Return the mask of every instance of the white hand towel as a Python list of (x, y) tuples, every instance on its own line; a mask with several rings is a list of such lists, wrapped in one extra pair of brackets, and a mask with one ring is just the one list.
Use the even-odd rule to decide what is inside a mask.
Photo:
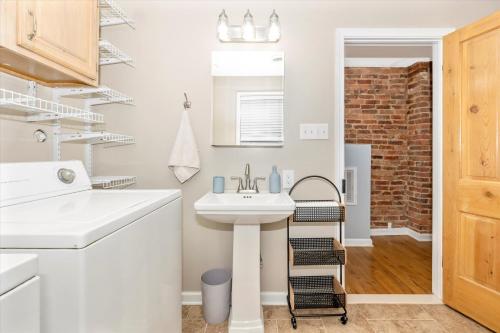
[(168, 167), (172, 170), (179, 181), (183, 183), (193, 177), (200, 169), (200, 161), (196, 142), (190, 123), (189, 117), (187, 111), (183, 111), (180, 125), (170, 158)]

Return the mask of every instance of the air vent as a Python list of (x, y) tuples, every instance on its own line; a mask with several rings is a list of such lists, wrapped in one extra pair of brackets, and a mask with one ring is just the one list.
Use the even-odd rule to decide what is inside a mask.
[(345, 167), (345, 174), (346, 186), (345, 199), (346, 205), (357, 205), (357, 167)]

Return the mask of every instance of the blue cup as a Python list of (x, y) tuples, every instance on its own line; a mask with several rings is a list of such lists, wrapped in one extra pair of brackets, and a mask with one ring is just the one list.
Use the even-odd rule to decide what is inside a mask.
[(224, 193), (225, 183), (225, 178), (222, 176), (214, 176), (213, 179), (213, 193)]

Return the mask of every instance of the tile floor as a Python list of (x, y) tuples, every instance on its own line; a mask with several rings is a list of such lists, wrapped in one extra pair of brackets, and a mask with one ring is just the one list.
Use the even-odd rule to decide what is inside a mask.
[[(342, 332), (364, 333), (407, 332), (412, 333), (427, 332), (431, 333), (438, 332), (458, 332), (462, 333), (491, 332), (478, 324), (444, 305), (407, 305), (357, 304), (348, 306), (349, 322), (345, 326), (340, 323), (338, 317), (326, 317), (310, 319), (298, 319), (298, 330), (292, 330), (288, 309), (284, 306), (264, 306), (265, 328), (265, 333), (319, 333)], [(219, 325), (207, 325), (203, 319), (201, 306), (183, 306), (183, 333), (220, 333), (227, 332), (227, 322)]]

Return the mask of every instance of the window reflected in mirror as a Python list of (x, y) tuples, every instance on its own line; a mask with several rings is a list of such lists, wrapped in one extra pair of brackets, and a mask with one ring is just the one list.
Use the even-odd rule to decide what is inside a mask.
[(284, 142), (284, 57), (282, 52), (214, 52), (212, 58), (213, 95), (212, 112), (212, 145), (217, 146), (282, 146)]

